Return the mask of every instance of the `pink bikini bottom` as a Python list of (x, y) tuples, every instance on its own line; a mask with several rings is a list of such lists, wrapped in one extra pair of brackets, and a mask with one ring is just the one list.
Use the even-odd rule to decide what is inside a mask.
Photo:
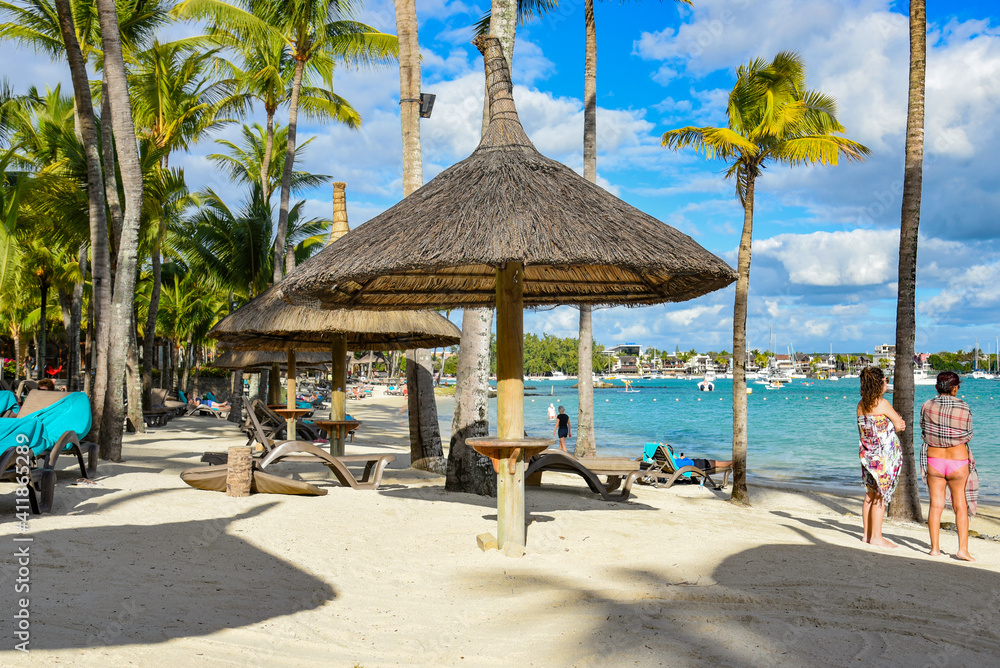
[(966, 459), (955, 460), (932, 457), (927, 457), (928, 466), (942, 475), (946, 477), (952, 473), (968, 465), (970, 460)]

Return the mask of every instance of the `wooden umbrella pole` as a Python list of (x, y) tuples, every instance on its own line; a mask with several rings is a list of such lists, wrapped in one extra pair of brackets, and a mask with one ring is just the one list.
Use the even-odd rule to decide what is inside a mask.
[[(332, 338), (332, 379), (330, 421), (343, 421), (346, 417), (347, 351), (346, 334), (334, 334)], [(330, 454), (336, 456), (344, 455), (344, 435), (341, 429), (337, 429), (335, 433), (330, 433)]]
[[(498, 421), (498, 440), (503, 441), (519, 441), (523, 439), (524, 429), (523, 334), (523, 262), (508, 262), (496, 273)], [(524, 493), (524, 449), (513, 450), (507, 460), (500, 460), (497, 473), (498, 546), (506, 555), (517, 556), (523, 555), (525, 544)]]
[[(296, 368), (296, 359), (294, 350), (289, 350), (287, 354), (287, 381), (286, 385), (287, 403), (287, 407), (290, 411), (294, 411), (297, 407), (296, 400), (296, 390), (295, 385), (297, 373)], [(296, 423), (295, 414), (291, 412), (290, 417), (286, 418), (287, 429), (286, 436), (287, 440), (295, 440), (296, 436)]]

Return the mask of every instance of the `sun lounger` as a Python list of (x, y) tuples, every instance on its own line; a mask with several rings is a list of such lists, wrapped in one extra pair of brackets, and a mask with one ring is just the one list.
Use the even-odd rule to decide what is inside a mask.
[[(46, 512), (51, 509), (55, 483), (55, 466), (61, 453), (70, 452), (77, 457), (82, 477), (91, 478), (96, 475), (97, 457), (97, 444), (80, 440), (90, 431), (91, 419), (89, 400), (84, 393), (68, 393), (44, 391), (35, 389), (27, 396), (15, 418), (0, 418), (0, 477), (7, 480), (30, 477), (31, 481), (27, 486), (30, 505), (34, 513)], [(18, 463), (17, 445), (28, 446), (30, 453)], [(87, 453), (86, 463), (83, 453), (85, 449)]]
[[(250, 492), (255, 493), (264, 493), (298, 495), (326, 495), (328, 491), (310, 483), (274, 475), (264, 472), (258, 468), (259, 462), (253, 461), (253, 466)], [(195, 488), (211, 491), (226, 491), (226, 482), (228, 474), (228, 466), (222, 465), (192, 468), (181, 473), (181, 477), (184, 482)]]
[[(259, 399), (254, 399), (251, 403), (251, 410), (256, 416), (269, 439), (288, 439), (287, 430), (287, 422)], [(297, 420), (295, 439), (307, 441), (314, 441), (321, 438), (319, 433), (315, 428), (301, 420)]]
[[(629, 497), (632, 484), (641, 473), (639, 462), (625, 458), (578, 458), (560, 450), (549, 449), (542, 452), (531, 459), (525, 472), (525, 484), (529, 486), (537, 486), (541, 484), (541, 476), (546, 471), (555, 471), (579, 475), (586, 481), (591, 491), (600, 494), (605, 501), (618, 501), (625, 500)], [(605, 484), (599, 479), (601, 475), (607, 476)], [(622, 490), (617, 494), (613, 494), (620, 486)]]
[[(302, 441), (276, 441), (268, 437), (254, 411), (247, 411), (254, 433), (251, 441), (262, 449), (254, 454), (254, 465), (257, 469), (264, 470), (269, 466), (281, 461), (290, 461), (320, 463), (328, 467), (341, 484), (356, 489), (375, 489), (380, 484), (383, 473), (388, 464), (395, 460), (395, 455), (370, 455), (334, 456), (322, 448), (310, 442)], [(228, 460), (228, 453), (220, 452), (206, 452), (201, 461), (224, 468)], [(365, 464), (361, 479), (356, 478), (347, 465)]]
[[(644, 445), (643, 462), (644, 468), (641, 481), (659, 488), (668, 488), (681, 479), (690, 480), (698, 480), (702, 484), (708, 483), (715, 489), (721, 489), (727, 485), (729, 476), (732, 472), (732, 466), (719, 469), (704, 470), (693, 466), (675, 467), (673, 453), (669, 445), (654, 443), (648, 443)], [(717, 485), (709, 474), (723, 473), (723, 481), (721, 486)]]
[(13, 391), (6, 390), (4, 391), (0, 391), (0, 417), (14, 417), (19, 409), (19, 406), (15, 395)]

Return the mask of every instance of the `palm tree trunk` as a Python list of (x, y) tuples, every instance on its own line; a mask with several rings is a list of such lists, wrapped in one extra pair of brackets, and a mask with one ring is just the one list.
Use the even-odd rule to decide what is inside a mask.
[(36, 374), (36, 378), (40, 380), (45, 377), (46, 358), (47, 348), (47, 311), (48, 291), (49, 285), (47, 279), (39, 279), (40, 299), (40, 318), (36, 348), (37, 367)]
[[(117, 260), (117, 268), (110, 313), (110, 340), (126, 341), (132, 324), (132, 305), (137, 267), (139, 222), (142, 208), (142, 173), (130, 104), (126, 71), (123, 59), (115, 0), (97, 0), (104, 55), (104, 66), (107, 74), (109, 99), (118, 160), (124, 193), (124, 213)], [(101, 457), (113, 461), (121, 461), (121, 441), (123, 420), (123, 386), (126, 362), (127, 346), (108, 346), (108, 384), (105, 400), (105, 411), (99, 444)]]
[(272, 157), (274, 138), (274, 115), (275, 111), (272, 109), (267, 109), (265, 149), (261, 166), (261, 178), (263, 198), (265, 204), (269, 202), (270, 195), (269, 170)]
[(147, 408), (151, 406), (152, 375), (152, 354), (155, 337), (157, 314), (162, 288), (161, 240), (165, 225), (161, 219), (159, 229), (154, 239), (151, 253), (153, 282), (151, 290), (150, 300), (143, 340), (142, 389), (142, 397), (143, 405)]
[[(590, 305), (580, 304), (578, 355), (578, 417), (575, 452), (577, 456), (596, 456), (596, 443), (594, 437), (593, 356), (593, 342), (592, 309)], [(593, 0), (585, 0), (586, 45), (584, 87), (584, 133), (583, 137), (584, 177), (593, 183), (597, 182), (596, 115), (596, 27)]]
[[(67, 337), (70, 351), (68, 364), (67, 381), (67, 390), (72, 392), (80, 390), (81, 353), (80, 336), (82, 325), (83, 291), (83, 286), (82, 282), (74, 284), (70, 299), (70, 323), (67, 332)], [(82, 276), (86, 276), (88, 255), (88, 244), (82, 242), (78, 251), (78, 263)]]
[(138, 356), (137, 336), (135, 327), (136, 317), (133, 309), (133, 317), (130, 329), (126, 365), (126, 394), (128, 401), (128, 417), (137, 433), (145, 433), (145, 427), (143, 419), (142, 388)]
[[(122, 226), (122, 212), (119, 198), (117, 178), (115, 170), (116, 160), (114, 138), (111, 117), (110, 101), (108, 95), (107, 76), (105, 72), (102, 82), (102, 109), (101, 113), (102, 123), (101, 129), (104, 172), (105, 194), (111, 218), (112, 238), (116, 246), (120, 238)], [(118, 250), (115, 246), (113, 253)]]
[(752, 170), (748, 172), (744, 209), (744, 225), (738, 255), (738, 273), (734, 304), (733, 343), (733, 485), (731, 501), (740, 505), (750, 505), (750, 499), (746, 479), (747, 433), (746, 356), (746, 330), (749, 283), (751, 260), (755, 180), (756, 175)]
[(305, 62), (297, 59), (295, 64), (289, 110), (289, 120), (285, 161), (283, 169), (279, 216), (274, 248), (273, 283), (280, 282), (282, 275), (282, 267), (288, 223), (291, 181), (294, 165), (297, 124), (298, 103)]
[[(418, 27), (415, 0), (398, 0), (395, 5), (399, 50), (400, 92), (400, 106), (403, 155), (403, 183), (404, 197), (423, 186), (419, 107), (421, 80)], [(433, 382), (433, 371), (427, 350), (407, 351), (407, 375), (411, 456), (411, 467), (445, 473), (446, 464), (443, 453)]]
[(909, 422), (915, 422), (914, 360), (916, 327), (915, 320), (915, 297), (919, 222), (921, 210), (922, 174), (924, 143), (924, 107), (926, 60), (926, 5), (924, 0), (910, 0), (910, 50), (909, 93), (905, 150), (905, 164), (901, 219), (898, 278), (898, 292), (896, 322), (895, 375), (893, 399), (894, 409), (908, 422), (907, 429), (899, 433), (903, 452), (902, 467), (896, 493), (888, 511), (889, 516), (897, 519), (922, 522), (922, 510), (919, 502), (918, 479), (914, 454), (914, 426)]
[(92, 439), (99, 440), (103, 415), (107, 383), (107, 355), (110, 342), (107, 317), (110, 310), (111, 296), (110, 267), (104, 184), (102, 179), (98, 135), (85, 63), (76, 36), (69, 0), (55, 0), (73, 83), (75, 104), (85, 151), (92, 262), (92, 304), (97, 355), (94, 380), (90, 395), (93, 418)]
[(184, 365), (180, 382), (179, 389), (187, 393), (188, 389), (189, 373), (191, 365), (191, 361), (193, 356), (192, 344), (193, 340), (193, 333), (189, 333), (183, 350)]

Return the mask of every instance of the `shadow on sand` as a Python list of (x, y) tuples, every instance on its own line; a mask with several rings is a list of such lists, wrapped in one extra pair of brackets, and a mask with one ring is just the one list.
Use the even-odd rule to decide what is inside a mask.
[[(248, 625), (318, 607), (337, 598), (337, 592), (325, 582), (227, 532), (231, 523), (253, 517), (277, 504), (264, 504), (234, 517), (163, 524), (73, 528), (31, 532), (31, 575), (32, 649), (57, 649), (159, 643), (178, 638), (203, 636), (226, 629)], [(71, 544), (85, 544), (86, 550), (72, 550), (76, 557), (67, 561), (59, 548)], [(0, 576), (4, 590), (13, 591), (13, 575), (6, 568)], [(5, 637), (15, 637), (9, 616), (2, 626)]]
[(571, 651), (564, 657), (566, 665), (710, 665), (745, 666), (906, 665), (931, 666), (960, 665), (995, 665), (1000, 641), (1000, 630), (996, 622), (1000, 605), (1000, 574), (947, 560), (938, 561), (860, 547), (852, 548), (822, 542), (791, 526), (811, 544), (764, 545), (727, 557), (718, 567), (700, 572), (667, 565), (672, 559), (666, 554), (662, 570), (611, 568), (603, 585), (556, 575), (531, 574), (517, 577), (479, 572), (469, 582), (470, 587), (500, 597), (516, 594), (540, 597), (545, 603), (522, 610), (518, 620), (527, 627), (541, 623), (556, 610), (564, 611), (568, 626), (581, 619), (600, 621), (575, 627), (580, 642), (577, 656)]

